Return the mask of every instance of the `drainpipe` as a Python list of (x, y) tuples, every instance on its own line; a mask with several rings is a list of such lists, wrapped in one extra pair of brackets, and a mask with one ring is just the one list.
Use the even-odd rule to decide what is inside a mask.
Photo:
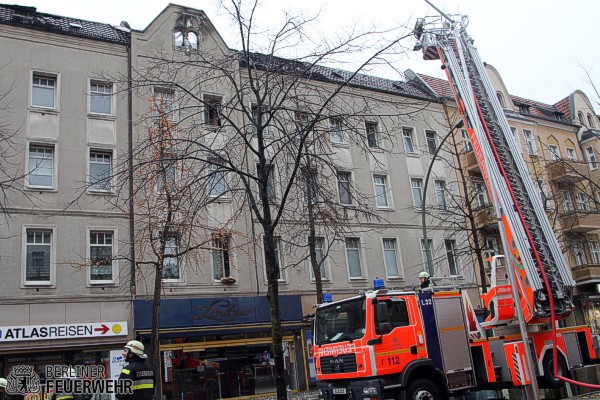
[(129, 202), (129, 230), (130, 252), (130, 292), (132, 304), (136, 296), (136, 285), (135, 276), (136, 262), (134, 238), (135, 238), (134, 209), (134, 202), (133, 195), (134, 191), (133, 176), (133, 120), (132, 115), (133, 109), (132, 102), (133, 98), (132, 93), (132, 47), (131, 42), (127, 47), (127, 86), (128, 130), (128, 180)]

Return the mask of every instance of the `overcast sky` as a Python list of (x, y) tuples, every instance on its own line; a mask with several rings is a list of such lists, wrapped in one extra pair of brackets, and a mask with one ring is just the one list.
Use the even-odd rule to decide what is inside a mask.
[[(591, 72), (592, 80), (600, 84), (600, 36), (597, 32), (597, 19), (600, 14), (600, 1), (591, 0), (442, 0), (433, 0), (434, 4), (449, 14), (461, 13), (469, 17), (468, 33), (474, 40), (483, 61), (492, 65), (498, 70), (511, 94), (550, 104), (554, 104), (577, 89), (584, 90), (593, 102), (595, 97), (585, 77), (584, 68)], [(365, 26), (389, 27), (402, 24), (412, 27), (416, 18), (438, 13), (422, 0), (263, 0), (263, 15), (278, 15), (283, 8), (292, 14), (304, 13), (309, 16), (319, 11), (320, 26), (331, 34), (331, 27), (349, 26), (355, 23)], [(169, 4), (169, 0), (14, 0), (17, 4), (35, 6), (41, 12), (118, 25), (124, 19), (132, 28), (142, 30)], [(173, 0), (174, 3), (203, 10), (216, 27), (229, 46), (235, 48), (236, 35), (228, 19), (219, 8), (217, 0)], [(403, 71), (407, 69), (445, 79), (437, 61), (423, 61), (418, 53), (411, 53), (410, 57), (398, 61), (397, 69)], [(393, 72), (377, 73), (394, 80)]]

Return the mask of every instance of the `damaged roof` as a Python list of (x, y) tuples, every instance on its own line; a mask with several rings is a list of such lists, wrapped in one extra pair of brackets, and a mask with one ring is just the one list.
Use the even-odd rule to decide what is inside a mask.
[(17, 5), (0, 4), (0, 23), (9, 25), (18, 26), (49, 32), (78, 37), (109, 42), (126, 45), (130, 43), (130, 34), (128, 31), (106, 24), (37, 12), (37, 8)]

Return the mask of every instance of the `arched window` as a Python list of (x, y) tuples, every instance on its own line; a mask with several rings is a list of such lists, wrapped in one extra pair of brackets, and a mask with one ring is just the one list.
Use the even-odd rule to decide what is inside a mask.
[(183, 32), (179, 31), (180, 30), (175, 30), (173, 33), (174, 41), (174, 45), (175, 47), (179, 47), (183, 46), (183, 41), (184, 43), (183, 36)]
[(593, 118), (591, 114), (588, 114), (587, 117), (590, 129), (591, 128), (595, 128), (594, 118)]
[(499, 102), (501, 106), (501, 107), (506, 108), (506, 107), (502, 93), (498, 91), (496, 94)]
[(584, 118), (584, 116), (582, 112), (580, 112), (582, 111), (578, 112), (578, 118), (581, 125), (585, 125)]
[(193, 50), (197, 50), (198, 48), (198, 36), (196, 32), (190, 31), (187, 34), (187, 43), (190, 49)]

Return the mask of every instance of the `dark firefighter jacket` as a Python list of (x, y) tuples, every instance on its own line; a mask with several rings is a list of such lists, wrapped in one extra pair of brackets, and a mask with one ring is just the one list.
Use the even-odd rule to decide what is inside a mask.
[(118, 380), (130, 380), (132, 392), (131, 394), (119, 394), (116, 396), (118, 400), (152, 400), (154, 393), (154, 385), (155, 379), (153, 370), (145, 360), (138, 357), (134, 356), (129, 363), (124, 366)]

